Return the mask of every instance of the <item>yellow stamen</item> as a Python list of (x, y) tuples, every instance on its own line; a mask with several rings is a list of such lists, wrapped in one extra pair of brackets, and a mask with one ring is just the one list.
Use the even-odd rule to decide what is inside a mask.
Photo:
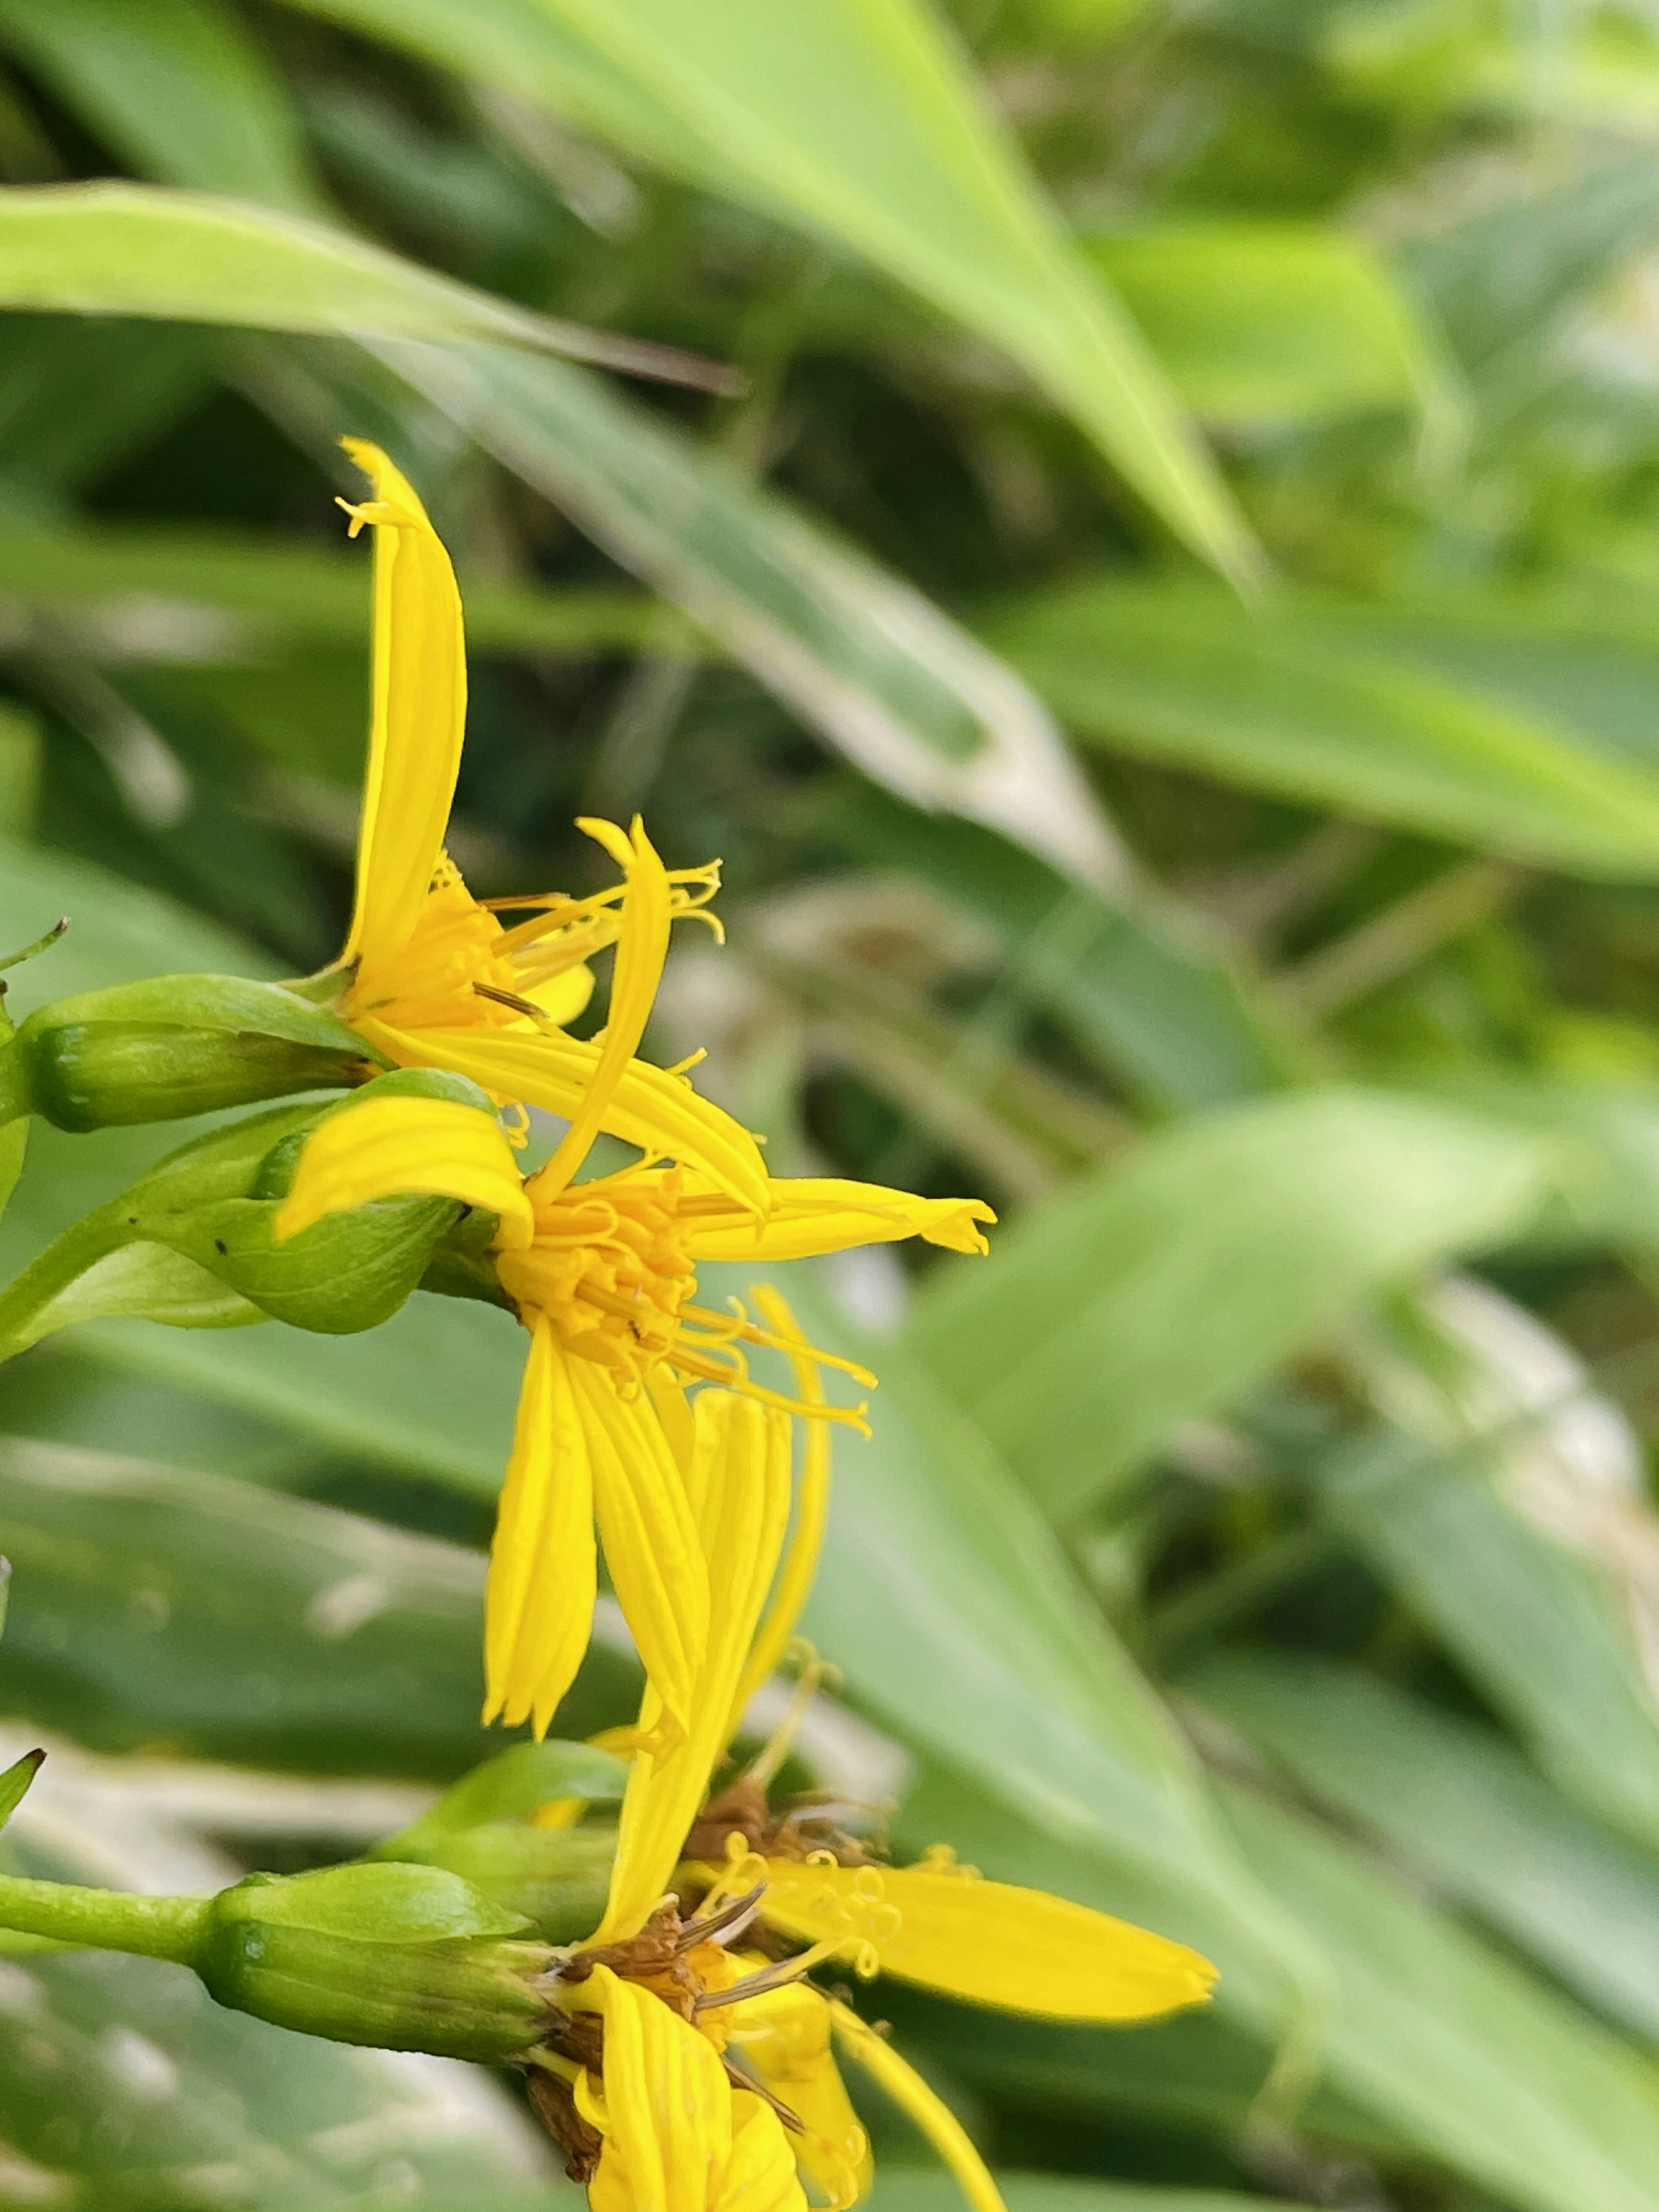
[(1006, 2212), (1000, 2191), (976, 2148), (949, 2107), (881, 2036), (842, 2004), (831, 1999), (828, 2003), (836, 2040), (914, 2122), (930, 2142), (961, 2186), (975, 2212)]

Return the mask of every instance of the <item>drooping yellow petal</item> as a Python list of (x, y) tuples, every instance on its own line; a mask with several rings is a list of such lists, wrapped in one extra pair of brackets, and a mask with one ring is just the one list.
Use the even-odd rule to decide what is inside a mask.
[(380, 448), (349, 438), (342, 443), (374, 484), (374, 498), (351, 509), (353, 530), (373, 526), (374, 605), (371, 723), (352, 924), (343, 958), (349, 961), (367, 951), (384, 958), (399, 951), (414, 928), (441, 854), (459, 765), (465, 720), (466, 683), (461, 601), (447, 555), (412, 487)]
[(499, 1716), (513, 1725), (529, 1718), (540, 1739), (580, 1667), (591, 1631), (597, 1585), (592, 1475), (586, 1437), (566, 1360), (544, 1316), (532, 1317), (532, 1340), (511, 1454), (492, 1546), (486, 1595), (486, 1724)]
[(533, 1237), (534, 1218), (510, 1146), (500, 1126), (489, 1115), (455, 1101), (392, 1095), (344, 1106), (322, 1121), (304, 1145), (289, 1195), (276, 1212), (271, 1232), (281, 1243), (329, 1213), (353, 1209), (380, 1198), (421, 1194), (451, 1197), (500, 1216), (500, 1243), (526, 1248)]
[[(625, 1790), (607, 1909), (595, 1942), (615, 1942), (636, 1932), (665, 1891), (725, 1744), (726, 1720), (773, 1574), (787, 1525), (790, 1483), (790, 1442), (788, 1418), (732, 1393), (707, 1389), (696, 1401), (696, 1452), (705, 1486), (697, 1533), (709, 1567), (708, 1636), (690, 1702), (691, 1724), (684, 1740), (665, 1750), (645, 1748), (635, 1757)], [(659, 1717), (655, 1692), (648, 1690), (641, 1711), (641, 1727), (648, 1745)]]
[(732, 2094), (714, 2047), (656, 1995), (599, 1966), (592, 1972), (605, 2024), (603, 2103), (579, 2093), (579, 2104), (602, 2123), (605, 2142), (599, 2171), (589, 2190), (592, 2212), (712, 2212), (730, 2170), (732, 2154)]
[(983, 1255), (990, 1248), (977, 1224), (996, 1221), (994, 1211), (979, 1200), (922, 1198), (884, 1187), (834, 1179), (778, 1178), (769, 1186), (770, 1209), (761, 1220), (714, 1215), (696, 1222), (690, 1245), (699, 1260), (779, 1261), (836, 1252), (864, 1244), (900, 1240), (913, 1237), (961, 1252)]
[(781, 1985), (731, 2007), (730, 2050), (749, 2070), (802, 2122), (802, 2131), (789, 2139), (799, 2170), (823, 2199), (829, 2212), (846, 2212), (868, 2191), (874, 2173), (868, 2137), (852, 2107), (831, 2051), (830, 2004), (822, 1992), (803, 1981)]
[[(370, 1016), (359, 1016), (353, 1025), (397, 1065), (448, 1068), (468, 1076), (496, 1097), (520, 1100), (574, 1120), (598, 1073), (603, 1048), (552, 1031), (539, 1034), (480, 1026), (400, 1030)], [(653, 1158), (668, 1158), (696, 1168), (749, 1213), (763, 1214), (770, 1202), (765, 1165), (754, 1139), (723, 1110), (697, 1095), (684, 1080), (637, 1058), (627, 1063), (600, 1117), (602, 1127)]]
[(1099, 2022), (1151, 2018), (1206, 2000), (1216, 1972), (1199, 1954), (1171, 1940), (1048, 1893), (984, 1880), (953, 1866), (925, 1864), (905, 1869), (854, 1869), (769, 1860), (764, 1914), (769, 1923), (793, 1936), (869, 1945), (881, 1972), (1000, 2009), (1057, 2019)]
[(627, 837), (612, 823), (589, 818), (580, 819), (576, 826), (601, 843), (623, 869), (626, 878), (606, 1025), (600, 1053), (580, 1107), (552, 1156), (532, 1180), (532, 1201), (545, 1204), (568, 1184), (605, 1121), (606, 1110), (641, 1040), (668, 951), (672, 914), (671, 886), (667, 873), (636, 816)]
[(694, 1690), (709, 1631), (709, 1579), (680, 1470), (648, 1399), (622, 1396), (610, 1371), (590, 1361), (574, 1357), (567, 1363), (592, 1468), (594, 1510), (616, 1594), (661, 1708), (665, 1734), (682, 1738), (692, 1726)]
[(947, 2166), (975, 2212), (1006, 2212), (1000, 2191), (974, 2144), (955, 2116), (915, 2069), (878, 2034), (840, 2002), (831, 2000), (830, 2006), (835, 2033), (842, 2045), (921, 2130)]
[(790, 2141), (779, 2117), (760, 2097), (746, 2090), (734, 2090), (731, 2096), (732, 2144), (726, 2174), (710, 2202), (710, 2212), (806, 2212), (806, 2203)]
[[(832, 1475), (832, 1430), (830, 1422), (808, 1418), (804, 1424), (803, 1460), (792, 1530), (763, 1622), (757, 1634), (728, 1717), (727, 1741), (736, 1733), (751, 1697), (773, 1673), (788, 1646), (814, 1578), (827, 1522)], [(787, 1345), (799, 1345), (802, 1351), (791, 1358), (797, 1395), (805, 1407), (816, 1407), (826, 1402), (822, 1373), (785, 1299), (770, 1285), (755, 1285), (751, 1294), (772, 1332)]]

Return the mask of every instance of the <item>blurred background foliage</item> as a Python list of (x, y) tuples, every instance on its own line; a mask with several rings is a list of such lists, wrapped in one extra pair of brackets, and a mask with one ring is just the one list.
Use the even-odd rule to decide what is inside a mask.
[[(991, 1197), (1007, 1224), (983, 1264), (865, 1252), (789, 1282), (815, 1332), (881, 1370), (875, 1442), (842, 1448), (839, 1504), (810, 1629), (842, 1678), (805, 1735), (805, 1771), (1006, 1878), (1039, 1882), (1201, 1945), (1224, 1971), (1210, 2014), (1117, 2034), (1007, 2022), (884, 1987), (873, 1994), (1005, 2174), (1012, 2212), (1228, 2212), (1255, 2199), (1366, 2212), (1655, 2212), (1659, 2197), (1659, 1541), (1647, 1470), (1659, 1401), (1659, 18), (1640, 0), (963, 0), (949, 17), (878, 0), (0, 0), (0, 937), (21, 945), (67, 910), (68, 938), (13, 979), (15, 1005), (179, 968), (292, 975), (327, 960), (343, 927), (365, 710), (368, 561), (343, 542), (341, 432), (380, 438), (415, 475), (456, 554), (468, 600), (474, 695), (454, 846), (480, 892), (592, 880), (574, 813), (641, 808), (672, 864), (724, 856), (731, 946), (678, 953), (653, 1041), (771, 1138), (772, 1161)], [(499, 1314), (422, 1298), (362, 1340), (97, 1321), (0, 1371), (0, 1538), (16, 1570), (0, 1674), (3, 1733), (56, 1748), (7, 1844), (35, 1869), (168, 1889), (361, 1849), (489, 1748), (475, 1722), (481, 1566), (520, 1352)], [(161, 1965), (0, 1960), (0, 2205), (525, 2208), (564, 2185), (504, 2091), (460, 2068), (331, 2051), (216, 2011)], [(36, 1131), (3, 1243), (14, 1264), (183, 1133)], [(943, 2212), (949, 2190), (873, 2106), (886, 2212)], [(635, 1682), (608, 1615), (564, 1731), (623, 1718)], [(620, 378), (627, 340), (735, 367), (742, 390)]]

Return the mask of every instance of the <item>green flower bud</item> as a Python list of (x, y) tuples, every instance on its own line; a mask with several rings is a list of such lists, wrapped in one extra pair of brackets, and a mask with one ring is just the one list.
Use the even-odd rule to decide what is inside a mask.
[(368, 1046), (337, 1018), (282, 986), (213, 975), (178, 975), (86, 994), (54, 1002), (28, 1016), (0, 1054), (0, 1121), (32, 1112), (70, 1132), (178, 1118), (307, 1091), (343, 1088), (361, 1081), (379, 1063)]
[(216, 2001), (286, 2027), (338, 2040), (494, 2063), (522, 2055), (538, 2043), (550, 2008), (534, 1984), (556, 1962), (544, 1945), (520, 1940), (530, 1924), (520, 1915), (490, 1902), (456, 1875), (431, 1866), (380, 1863), (343, 1866), (294, 1877), (252, 1876), (210, 1901), (192, 1964)]
[[(0, 1295), (0, 1358), (76, 1322), (116, 1315), (138, 1315), (179, 1327), (234, 1326), (269, 1316), (318, 1333), (349, 1334), (377, 1326), (399, 1308), (427, 1274), (435, 1251), (465, 1211), (453, 1199), (422, 1196), (385, 1200), (325, 1218), (279, 1245), (273, 1237), (273, 1224), (305, 1137), (332, 1108), (302, 1105), (276, 1109), (193, 1140), (171, 1154), (122, 1194), (66, 1231)], [(398, 1071), (377, 1080), (390, 1088), (489, 1103), (465, 1078), (429, 1071)]]
[(411, 1864), (353, 1864), (292, 1877), (255, 1875), (212, 1898), (157, 1898), (0, 1875), (0, 1926), (23, 1935), (171, 1960), (193, 1968), (218, 2002), (293, 2030), (349, 2043), (416, 2051), (491, 2063), (525, 2056), (540, 2039), (552, 2010), (538, 1984), (557, 1963), (548, 1947), (521, 1939), (526, 1923), (444, 1870)]

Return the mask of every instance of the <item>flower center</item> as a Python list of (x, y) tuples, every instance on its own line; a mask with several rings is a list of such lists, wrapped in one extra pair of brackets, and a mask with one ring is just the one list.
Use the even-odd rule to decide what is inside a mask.
[(512, 1003), (522, 987), (501, 923), (472, 898), (454, 865), (442, 860), (412, 934), (401, 948), (389, 956), (366, 951), (342, 1005), (345, 1018), (372, 1017), (395, 1029), (451, 1028), (481, 1024), (507, 1025), (523, 1020), (521, 1010)]
[(568, 1188), (537, 1211), (535, 1241), (528, 1250), (497, 1253), (499, 1279), (517, 1304), (546, 1314), (567, 1351), (606, 1366), (635, 1389), (653, 1366), (672, 1356), (678, 1334), (680, 1310), (695, 1287), (695, 1274), (678, 1211), (681, 1176), (672, 1173), (650, 1181), (617, 1177)]

